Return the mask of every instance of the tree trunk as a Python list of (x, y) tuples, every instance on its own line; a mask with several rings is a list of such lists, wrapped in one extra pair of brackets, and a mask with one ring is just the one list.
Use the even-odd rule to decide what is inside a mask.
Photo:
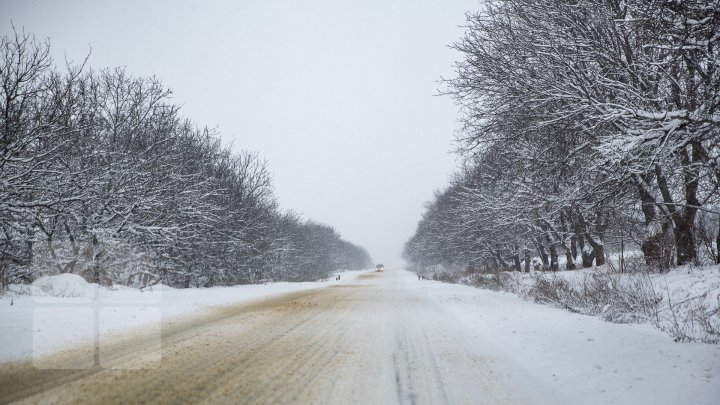
[(673, 200), (667, 180), (659, 165), (655, 166), (657, 182), (673, 223), (674, 240), (676, 249), (678, 266), (694, 262), (697, 258), (696, 244), (693, 230), (697, 209), (701, 204), (697, 197), (697, 191), (699, 187), (699, 171), (697, 163), (700, 158), (697, 145), (692, 144), (692, 157), (684, 150), (680, 152), (680, 158), (683, 166), (684, 182), (684, 193), (685, 201), (682, 211)]
[(676, 221), (674, 231), (675, 243), (677, 251), (677, 265), (680, 266), (686, 264), (693, 263), (697, 258), (696, 246), (692, 223), (684, 220), (682, 221)]
[(625, 247), (624, 236), (621, 232), (620, 246), (619, 267), (620, 272), (623, 273), (625, 272)]
[(6, 273), (7, 264), (4, 260), (0, 259), (0, 294), (5, 292), (8, 287), (9, 283), (9, 281), (7, 278), (7, 271)]
[(584, 237), (581, 235), (578, 239), (578, 243), (580, 250), (582, 261), (582, 268), (588, 268), (592, 267), (594, 257), (591, 252), (589, 252), (586, 248)]
[[(524, 258), (525, 262), (524, 271), (527, 273), (531, 272), (530, 271), (530, 259), (531, 261), (530, 254), (530, 250), (526, 248), (524, 250)], [(720, 240), (720, 230), (718, 234), (719, 242)], [(720, 254), (719, 252), (718, 260), (720, 260)]]
[(653, 269), (667, 269), (671, 265), (670, 248), (667, 240), (671, 226), (668, 222), (662, 224), (660, 232), (653, 235), (642, 242), (641, 247), (645, 260), (646, 264)]
[(593, 253), (596, 265), (597, 266), (601, 266), (605, 264), (606, 260), (604, 252), (604, 245), (602, 244), (597, 244), (597, 245), (593, 247)]
[(592, 248), (593, 249), (592, 253), (592, 257), (590, 260), (590, 264), (592, 267), (592, 258), (594, 258), (596, 266), (601, 266), (605, 264), (604, 246), (602, 242), (596, 242), (589, 234), (585, 234), (585, 237)]
[[(655, 234), (653, 230), (648, 232), (649, 236), (641, 242), (641, 248), (646, 264), (651, 268), (665, 269), (669, 264), (666, 259), (665, 239), (670, 228), (668, 223), (664, 221), (661, 225), (661, 231)], [(642, 203), (641, 208), (644, 216), (645, 226), (649, 229), (653, 227), (657, 217), (656, 203), (654, 198), (645, 189), (642, 184), (649, 184), (651, 181), (650, 173), (637, 178), (637, 189)]]
[(556, 244), (550, 244), (549, 248), (550, 254), (550, 270), (553, 271), (558, 271), (559, 267), (558, 260), (558, 256), (557, 249), (555, 245)]
[(566, 262), (566, 270), (575, 270), (576, 268), (574, 261), (574, 257), (572, 253), (572, 249), (565, 248)]
[(542, 262), (543, 264), (543, 270), (549, 268), (549, 261), (548, 256), (546, 252), (542, 243), (538, 242), (536, 242), (536, 246)]
[(47, 248), (51, 258), (53, 259), (53, 263), (54, 263), (59, 273), (61, 274), (65, 272), (63, 267), (59, 261), (54, 247), (53, 240), (52, 238), (48, 238), (46, 242)]
[(521, 262), (519, 252), (516, 250), (515, 254), (513, 255), (514, 263), (514, 271), (521, 272)]
[(716, 253), (717, 255), (716, 260), (716, 264), (720, 264), (720, 216), (718, 217), (719, 221), (719, 227), (718, 232), (716, 238)]
[(499, 267), (503, 270), (505, 270), (509, 268), (510, 267), (507, 262), (506, 262), (502, 256), (499, 251), (495, 253), (495, 256)]

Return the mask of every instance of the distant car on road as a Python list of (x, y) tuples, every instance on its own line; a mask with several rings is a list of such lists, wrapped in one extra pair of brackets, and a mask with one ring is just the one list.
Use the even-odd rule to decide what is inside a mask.
[(380, 264), (376, 265), (375, 271), (378, 272), (383, 272), (384, 270), (384, 266), (383, 264)]

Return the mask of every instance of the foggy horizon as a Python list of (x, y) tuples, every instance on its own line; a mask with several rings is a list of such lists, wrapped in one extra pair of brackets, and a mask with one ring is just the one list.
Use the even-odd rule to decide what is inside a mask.
[[(267, 161), (281, 208), (335, 228), (344, 239), (366, 248), (375, 262), (400, 267), (403, 244), (412, 235), (426, 203), (436, 190), (445, 186), (457, 160), (450, 154), (459, 111), (450, 98), (436, 96), (440, 78), (452, 76), (456, 54), (447, 47), (463, 33), (464, 13), (477, 7), (476, 0), (451, 4), (428, 2), (349, 2), (315, 1), (296, 4), (289, 2), (215, 2), (211, 6), (191, 1), (146, 4), (134, 1), (120, 3), (84, 1), (3, 1), (2, 6), (15, 28), (35, 35), (37, 39), (49, 38), (55, 63), (62, 68), (65, 58), (77, 65), (89, 54), (86, 70), (121, 67), (132, 77), (157, 76), (173, 93), (173, 101), (181, 106), (180, 114), (201, 126), (217, 129), (224, 143), (236, 150), (255, 151)], [(9, 19), (3, 22), (3, 35), (13, 32)]]

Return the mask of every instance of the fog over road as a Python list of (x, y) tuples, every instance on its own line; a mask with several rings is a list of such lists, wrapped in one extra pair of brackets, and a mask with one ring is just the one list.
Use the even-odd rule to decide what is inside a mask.
[[(128, 343), (114, 345), (109, 355), (103, 352), (104, 366), (86, 370), (45, 370), (34, 368), (31, 362), (14, 363), (0, 368), (0, 402), (17, 401), (29, 403), (129, 403), (135, 402), (186, 403), (442, 403), (535, 403), (504, 376), (495, 360), (485, 356), (466, 335), (464, 328), (445, 314), (437, 304), (411, 285), (418, 283), (409, 272), (388, 270), (383, 273), (367, 273), (350, 282), (329, 287), (278, 296), (253, 303), (218, 309), (212, 315), (164, 323), (162, 331), (162, 359), (160, 367), (152, 368), (158, 351), (156, 342), (139, 334)], [(58, 355), (66, 361), (73, 355), (71, 350)]]

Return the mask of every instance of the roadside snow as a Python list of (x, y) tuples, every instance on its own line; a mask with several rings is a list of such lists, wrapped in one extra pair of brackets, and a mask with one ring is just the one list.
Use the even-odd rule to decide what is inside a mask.
[(260, 299), (275, 295), (352, 282), (362, 271), (343, 272), (341, 281), (290, 283), (277, 283), (228, 287), (176, 289), (161, 284), (143, 290), (119, 286), (110, 289), (89, 283), (73, 273), (40, 278), (31, 285), (13, 285), (8, 293), (0, 298), (0, 363), (10, 361), (42, 356), (62, 349), (95, 341), (105, 336), (130, 329), (146, 327), (156, 328), (160, 319), (168, 320), (201, 313), (214, 307), (236, 304)]
[(551, 392), (556, 403), (613, 404), (718, 404), (720, 400), (720, 346), (697, 343), (674, 343), (671, 337), (647, 324), (617, 324), (605, 322), (595, 317), (571, 313), (564, 310), (523, 300), (514, 294), (480, 289), (473, 287), (424, 280), (417, 288), (430, 297), (452, 317), (472, 331), (472, 339), (478, 347), (499, 360), (498, 364), (517, 381), (543, 388)]
[[(568, 271), (520, 273), (514, 272), (504, 273), (506, 281), (501, 289), (515, 293), (526, 299), (547, 302), (560, 307), (571, 308), (577, 312), (601, 317), (605, 320), (620, 323), (649, 323), (680, 341), (696, 341), (710, 343), (718, 343), (720, 328), (720, 265), (704, 266), (685, 266), (676, 268), (667, 273), (621, 273), (610, 270), (606, 267)], [(536, 289), (541, 280), (545, 286)], [(474, 285), (471, 280), (467, 284)]]

